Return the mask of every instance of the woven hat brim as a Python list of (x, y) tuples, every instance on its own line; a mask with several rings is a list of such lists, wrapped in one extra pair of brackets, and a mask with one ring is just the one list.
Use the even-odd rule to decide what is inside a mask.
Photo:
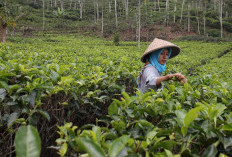
[(176, 56), (180, 53), (180, 48), (177, 46), (173, 44), (169, 45), (171, 46), (167, 45), (159, 47), (156, 47), (156, 48), (149, 51), (145, 52), (141, 58), (141, 61), (145, 63), (146, 63), (146, 59), (147, 55), (157, 50), (165, 48), (172, 48), (172, 52), (170, 58), (170, 59)]

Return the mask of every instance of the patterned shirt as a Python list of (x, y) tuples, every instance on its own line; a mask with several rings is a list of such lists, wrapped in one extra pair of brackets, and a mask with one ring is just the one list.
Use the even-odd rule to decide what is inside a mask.
[(149, 88), (153, 89), (155, 91), (159, 90), (157, 89), (162, 89), (162, 85), (161, 84), (158, 88), (156, 85), (157, 78), (161, 77), (162, 76), (158, 71), (156, 68), (149, 64), (145, 66), (142, 70), (138, 78), (138, 85), (139, 91), (140, 89), (142, 93), (145, 93), (149, 91)]

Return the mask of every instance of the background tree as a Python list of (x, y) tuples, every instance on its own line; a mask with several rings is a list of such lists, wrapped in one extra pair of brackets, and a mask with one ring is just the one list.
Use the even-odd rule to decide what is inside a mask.
[(102, 0), (102, 33), (101, 31), (102, 35), (103, 37), (104, 29), (104, 0)]
[(45, 13), (44, 8), (45, 6), (45, 2), (44, 1), (46, 0), (43, 0), (43, 32), (45, 28)]
[(192, 3), (188, 2), (188, 32), (190, 32), (190, 15), (191, 17), (190, 12), (191, 8), (191, 4)]
[(6, 8), (7, 2), (8, 1), (4, 1), (0, 3), (0, 40), (1, 42), (5, 42), (6, 40), (6, 30), (8, 23), (11, 19), (9, 17), (9, 11), (7, 7)]
[[(26, 28), (31, 28), (34, 30), (39, 30), (43, 27), (43, 30), (59, 30), (63, 29), (70, 30), (82, 30), (87, 31), (93, 29), (98, 34), (102, 34), (102, 30), (104, 30), (104, 37), (112, 37), (114, 30), (111, 28), (118, 28), (119, 33), (125, 35), (124, 40), (127, 34), (129, 40), (137, 41), (138, 35), (138, 1), (130, 0), (25, 0), (1, 0), (1, 6), (6, 6), (1, 8), (1, 17), (9, 17), (9, 15), (5, 15), (3, 16), (5, 8), (8, 8), (8, 12), (17, 16), (19, 12), (16, 13), (14, 8), (16, 3), (23, 8), (26, 4), (32, 11), (27, 18), (18, 21), (21, 25), (16, 25), (13, 21), (4, 23), (5, 20), (1, 20), (1, 35), (5, 33), (6, 25), (10, 26), (7, 29), (16, 28), (16, 34), (25, 27)], [(184, 33), (191, 32), (199, 34), (204, 31), (205, 35), (209, 34), (209, 36), (220, 37), (222, 25), (224, 35), (229, 37), (232, 30), (231, 16), (232, 16), (231, 10), (232, 4), (232, 0), (223, 0), (222, 6), (222, 10), (220, 13), (219, 0), (141, 0), (141, 17), (140, 22), (141, 30), (141, 40), (148, 41), (155, 36), (160, 37), (173, 36), (173, 33), (183, 32)], [(60, 8), (60, 12), (65, 10), (65, 14), (62, 14), (58, 13), (58, 7)], [(10, 5), (14, 5), (13, 9), (9, 9)], [(172, 29), (170, 33), (167, 33), (167, 29)], [(172, 27), (167, 28), (168, 25), (172, 25)], [(175, 22), (179, 20), (179, 24)], [(63, 22), (61, 27), (60, 28), (61, 22)], [(102, 3), (104, 4), (102, 9)], [(123, 32), (129, 32), (127, 33), (121, 33)], [(57, 14), (52, 13), (57, 12)]]
[(6, 40), (6, 35), (7, 27), (11, 25), (14, 26), (15, 26), (18, 20), (26, 15), (27, 14), (23, 12), (23, 6), (22, 6), (16, 2), (12, 0), (4, 0), (0, 1), (0, 42), (5, 42)]
[(83, 7), (84, 3), (83, 5), (83, 0), (79, 0), (80, 10), (80, 19), (84, 18), (83, 17)]
[(141, 24), (141, 2), (142, 1), (138, 0), (138, 47), (140, 50), (140, 38)]
[(65, 14), (65, 10), (62, 11), (59, 7), (58, 7), (56, 11), (53, 11), (54, 14), (57, 18), (57, 27), (62, 27), (63, 24), (62, 19)]
[(222, 22), (223, 18), (222, 20), (223, 16), (223, 0), (219, 0), (219, 17), (220, 21), (221, 33), (221, 39), (223, 36), (223, 22), (222, 24), (223, 20)]
[(117, 8), (117, 0), (115, 0), (115, 21), (116, 29), (118, 26), (118, 21)]
[(180, 25), (182, 22), (182, 20), (184, 8), (185, 0), (182, 0), (182, 5), (180, 18)]
[(173, 20), (175, 24), (176, 20), (176, 16), (177, 6), (177, 2), (179, 1), (175, 0), (174, 1), (174, 19)]
[(169, 14), (169, 0), (166, 0), (166, 4), (165, 15), (165, 25), (168, 26)]

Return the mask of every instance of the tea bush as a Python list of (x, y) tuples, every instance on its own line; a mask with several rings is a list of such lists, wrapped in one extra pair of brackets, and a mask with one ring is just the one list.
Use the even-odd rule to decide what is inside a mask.
[[(0, 107), (1, 111), (0, 122), (1, 147), (0, 156), (14, 155), (14, 136), (20, 126), (28, 125), (28, 128), (36, 127), (41, 137), (42, 149), (41, 156), (56, 156), (58, 151), (61, 156), (72, 156), (88, 153), (97, 153), (101, 155), (115, 156), (120, 155), (149, 156), (162, 155), (167, 156), (171, 154), (182, 155), (204, 155), (208, 152), (215, 154), (226, 154), (230, 156), (231, 148), (231, 84), (230, 80), (231, 74), (228, 70), (227, 75), (218, 75), (210, 68), (211, 63), (220, 72), (219, 63), (224, 63), (224, 69), (231, 67), (230, 59), (226, 59), (230, 52), (219, 57), (220, 53), (231, 50), (231, 43), (210, 43), (182, 41), (174, 42), (182, 48), (181, 54), (168, 62), (167, 73), (174, 72), (181, 72), (187, 76), (189, 82), (183, 86), (175, 82), (167, 82), (163, 91), (151, 92), (143, 95), (136, 90), (136, 78), (143, 65), (139, 60), (149, 43), (141, 43), (141, 49), (138, 50), (135, 42), (121, 42), (119, 46), (113, 46), (112, 42), (89, 37), (77, 36), (43, 36), (43, 37), (26, 39), (12, 38), (9, 43), (0, 45)], [(215, 62), (218, 57), (219, 61)]]

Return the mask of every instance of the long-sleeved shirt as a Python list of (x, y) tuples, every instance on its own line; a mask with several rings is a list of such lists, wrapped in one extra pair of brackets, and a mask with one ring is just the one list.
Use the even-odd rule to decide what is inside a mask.
[(161, 84), (158, 88), (156, 85), (157, 78), (161, 77), (162, 76), (155, 67), (151, 66), (152, 65), (148, 65), (142, 70), (141, 74), (142, 74), (140, 78), (140, 83), (138, 88), (143, 92), (141, 93), (145, 93), (149, 91), (149, 88), (153, 89), (155, 91), (159, 90), (157, 89), (162, 89), (162, 85)]

